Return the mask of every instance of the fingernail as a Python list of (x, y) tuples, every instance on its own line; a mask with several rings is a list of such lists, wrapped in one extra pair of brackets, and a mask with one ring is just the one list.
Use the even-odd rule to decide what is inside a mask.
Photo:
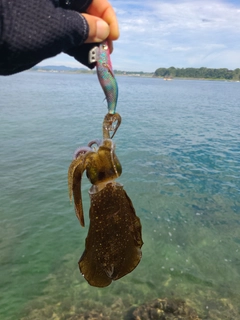
[(109, 28), (108, 24), (105, 21), (101, 20), (97, 20), (96, 25), (96, 36), (95, 41), (100, 41), (98, 42), (105, 40), (108, 36), (110, 31)]

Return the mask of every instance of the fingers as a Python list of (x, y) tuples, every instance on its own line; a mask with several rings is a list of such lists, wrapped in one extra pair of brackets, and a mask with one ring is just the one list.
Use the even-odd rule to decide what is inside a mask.
[(84, 16), (88, 23), (89, 27), (89, 35), (85, 43), (89, 43), (100, 42), (104, 40), (108, 37), (110, 32), (110, 28), (108, 24), (103, 20), (95, 16), (94, 16), (87, 14), (81, 14)]
[(89, 14), (100, 18), (104, 20), (109, 26), (109, 34), (108, 36), (109, 40), (114, 40), (118, 39), (119, 35), (119, 31), (117, 19), (116, 15), (110, 3), (106, 0), (93, 0), (90, 6), (88, 7), (87, 12)]

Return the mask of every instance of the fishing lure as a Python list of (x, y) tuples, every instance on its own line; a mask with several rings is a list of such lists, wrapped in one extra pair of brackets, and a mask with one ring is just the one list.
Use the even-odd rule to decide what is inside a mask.
[(116, 110), (117, 103), (118, 97), (118, 87), (117, 83), (112, 67), (110, 56), (110, 52), (108, 42), (104, 40), (100, 45), (93, 48), (89, 53), (89, 63), (95, 62), (96, 64), (97, 73), (99, 81), (103, 90), (104, 91), (108, 106), (108, 114), (115, 114)]

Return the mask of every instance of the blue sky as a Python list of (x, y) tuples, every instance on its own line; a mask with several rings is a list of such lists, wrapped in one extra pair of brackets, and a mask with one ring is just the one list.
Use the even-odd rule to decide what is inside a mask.
[[(240, 68), (240, 0), (144, 0), (110, 0), (116, 12), (118, 18), (120, 30), (120, 37), (118, 41), (114, 42), (114, 51), (112, 55), (112, 63), (114, 69), (129, 71), (136, 71), (153, 72), (160, 67), (168, 67), (172, 66), (180, 68), (193, 67), (207, 67), (218, 68), (225, 67), (229, 69)], [(64, 65), (74, 67), (83, 67), (73, 58), (62, 54), (54, 58), (46, 60), (40, 65)]]

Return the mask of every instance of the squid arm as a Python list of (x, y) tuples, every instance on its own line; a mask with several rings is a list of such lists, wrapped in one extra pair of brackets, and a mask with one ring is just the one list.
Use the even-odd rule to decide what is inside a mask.
[(73, 160), (69, 168), (68, 173), (68, 181), (69, 197), (71, 202), (73, 196), (74, 202), (76, 215), (78, 219), (80, 222), (81, 226), (85, 226), (84, 220), (84, 216), (82, 203), (81, 188), (81, 183), (83, 172), (85, 171), (86, 167), (86, 154), (84, 153), (79, 153), (81, 154), (77, 156), (77, 158)]
[[(117, 113), (113, 114), (108, 113), (105, 117), (103, 123), (103, 138), (106, 139), (112, 139), (114, 136), (121, 123), (121, 118), (120, 114)], [(111, 136), (110, 137), (110, 132), (113, 132)]]

